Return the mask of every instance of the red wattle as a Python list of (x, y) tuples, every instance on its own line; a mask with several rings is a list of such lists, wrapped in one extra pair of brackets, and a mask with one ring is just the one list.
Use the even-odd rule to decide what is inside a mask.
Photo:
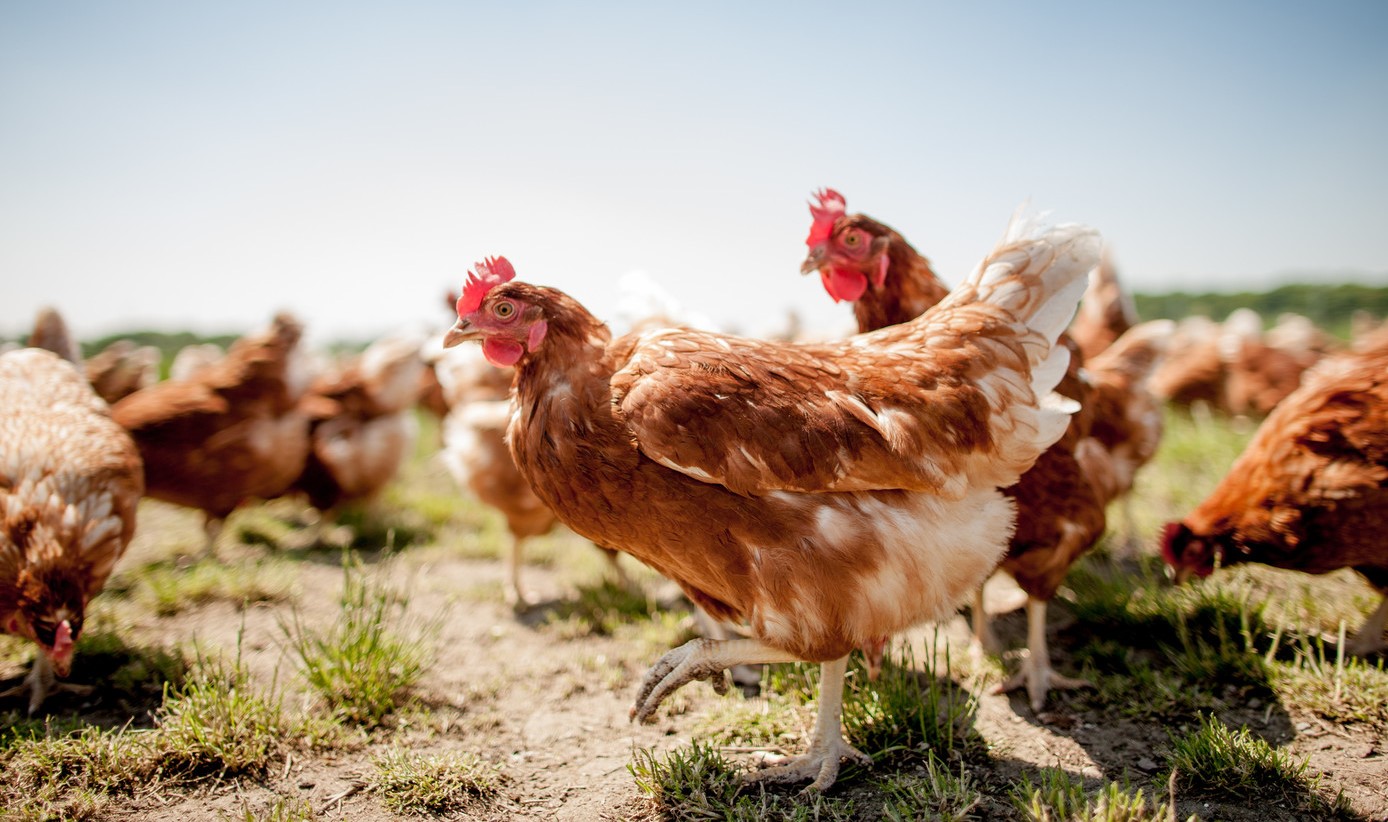
[(821, 276), (823, 284), (827, 292), (836, 302), (841, 301), (853, 302), (859, 299), (867, 289), (868, 282), (866, 277), (854, 270), (834, 267), (827, 270), (821, 268)]
[(519, 360), (524, 352), (524, 347), (519, 343), (508, 340), (502, 340), (489, 338), (484, 340), (482, 347), (484, 355), (491, 364), (500, 367), (507, 367), (515, 365)]

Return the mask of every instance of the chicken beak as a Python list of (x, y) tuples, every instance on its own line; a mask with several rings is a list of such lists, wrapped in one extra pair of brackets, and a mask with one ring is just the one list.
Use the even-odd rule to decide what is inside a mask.
[(823, 265), (826, 254), (826, 249), (824, 244), (813, 246), (802, 265), (800, 270), (802, 274), (809, 274), (816, 271)]
[(64, 620), (58, 628), (53, 647), (48, 653), (51, 665), (57, 676), (66, 677), (70, 673), (75, 645), (69, 621)]
[(448, 330), (443, 339), (443, 348), (451, 348), (463, 342), (480, 338), (479, 332), (465, 319), (460, 317), (456, 323)]

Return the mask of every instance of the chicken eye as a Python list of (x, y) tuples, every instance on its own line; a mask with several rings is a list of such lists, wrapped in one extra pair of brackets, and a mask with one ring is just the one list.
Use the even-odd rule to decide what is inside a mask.
[(496, 304), (493, 309), (494, 315), (503, 320), (511, 318), (516, 313), (516, 306), (512, 303), (508, 301), (504, 301)]
[(859, 245), (861, 238), (859, 234), (855, 233), (850, 233), (844, 237), (844, 244), (849, 247), (855, 247)]

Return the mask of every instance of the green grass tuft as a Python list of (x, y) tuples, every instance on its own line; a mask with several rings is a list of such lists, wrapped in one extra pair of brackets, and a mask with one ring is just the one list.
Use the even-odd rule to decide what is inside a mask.
[(1011, 799), (1014, 807), (1027, 822), (1164, 822), (1175, 819), (1174, 810), (1165, 802), (1149, 801), (1141, 788), (1133, 789), (1111, 781), (1095, 792), (1086, 791), (1082, 780), (1062, 770), (1046, 769), (1040, 773), (1039, 782), (1034, 784), (1029, 776), (1024, 774), (1021, 781), (1011, 789)]
[(438, 755), (422, 755), (398, 749), (390, 749), (373, 758), (374, 771), (369, 781), (370, 786), (388, 808), (399, 813), (411, 813), (423, 816), (447, 815), (466, 809), (480, 800), (485, 800), (497, 794), (501, 778), (498, 769), (470, 752), (456, 752)]
[(1174, 737), (1170, 763), (1177, 782), (1182, 789), (1199, 795), (1217, 797), (1242, 803), (1269, 803), (1292, 809), (1323, 814), (1323, 818), (1343, 816), (1349, 811), (1341, 795), (1329, 802), (1319, 795), (1320, 777), (1311, 773), (1306, 760), (1297, 761), (1288, 753), (1272, 747), (1267, 741), (1253, 735), (1245, 728), (1234, 730), (1211, 716), (1202, 716), (1196, 729), (1183, 736)]
[(884, 818), (893, 822), (903, 822), (926, 819), (941, 822), (960, 822), (975, 818), (973, 811), (981, 803), (982, 795), (976, 783), (966, 771), (961, 761), (957, 776), (939, 759), (932, 754), (927, 759), (920, 775), (897, 775), (884, 782), (882, 786), (886, 799), (882, 812)]
[(223, 813), (220, 818), (225, 822), (298, 822), (310, 822), (318, 818), (307, 801), (296, 797), (282, 797), (277, 797), (269, 806), (259, 811), (253, 810), (244, 799), (240, 814), (233, 816)]
[(378, 726), (398, 705), (432, 661), (433, 647), (425, 638), (436, 633), (435, 626), (415, 622), (407, 616), (408, 599), (380, 578), (368, 579), (358, 560), (344, 554), (339, 618), (323, 631), (306, 626), (297, 607), (280, 627), (309, 685), (320, 695), (336, 719), (370, 728)]

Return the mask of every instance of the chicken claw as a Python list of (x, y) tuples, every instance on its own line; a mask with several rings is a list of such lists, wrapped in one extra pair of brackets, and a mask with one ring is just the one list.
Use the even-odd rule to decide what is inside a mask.
[(694, 680), (708, 681), (719, 695), (727, 694), (730, 686), (726, 670), (729, 665), (717, 651), (722, 642), (708, 639), (694, 639), (668, 652), (648, 671), (636, 700), (630, 712), (630, 718), (645, 723), (653, 721), (655, 711), (668, 695), (678, 688)]
[(800, 793), (809, 794), (821, 792), (835, 783), (843, 760), (865, 766), (872, 764), (872, 758), (850, 745), (837, 734), (826, 738), (817, 738), (812, 742), (810, 750), (801, 756), (786, 758), (782, 764), (774, 764), (762, 770), (745, 774), (741, 779), (747, 783), (763, 782), (788, 783), (814, 780)]

